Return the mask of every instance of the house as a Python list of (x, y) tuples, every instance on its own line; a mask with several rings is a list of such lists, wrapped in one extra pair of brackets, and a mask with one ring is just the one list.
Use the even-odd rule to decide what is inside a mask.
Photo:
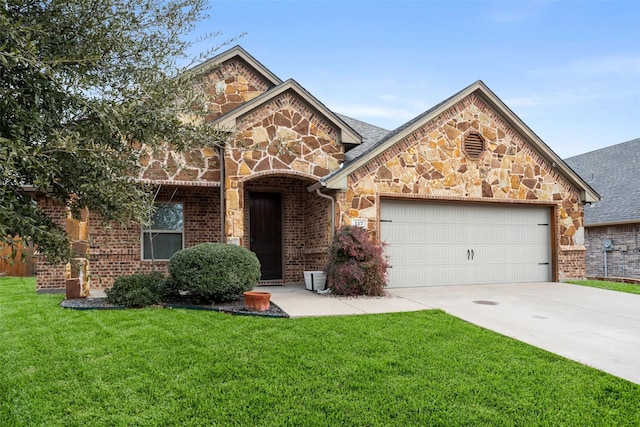
[(640, 279), (640, 138), (576, 156), (566, 159), (567, 164), (588, 182), (602, 197), (601, 202), (585, 207), (586, 275), (590, 277), (611, 277)]
[[(170, 150), (144, 153), (139, 160), (143, 167), (139, 179), (156, 187), (159, 210), (150, 229), (105, 227), (89, 213), (78, 225), (67, 219), (62, 208), (40, 203), (50, 216), (87, 243), (88, 271), (94, 287), (109, 287), (119, 275), (165, 267), (172, 252), (206, 241), (243, 245), (256, 253), (261, 263), (262, 284), (301, 283), (304, 270), (322, 270), (334, 229), (346, 223), (367, 228), (372, 238), (386, 242), (391, 264), (389, 286), (423, 286), (483, 283), (553, 281), (584, 276), (584, 204), (597, 201), (600, 196), (571, 169), (480, 80), (391, 132), (333, 112), (294, 80), (283, 81), (240, 47), (234, 47), (193, 70), (205, 70), (210, 63), (220, 65), (203, 75), (202, 87), (210, 99), (211, 120), (234, 133), (237, 144), (250, 148), (198, 149), (179, 154)], [(65, 267), (53, 267), (39, 261), (38, 289), (65, 287)]]

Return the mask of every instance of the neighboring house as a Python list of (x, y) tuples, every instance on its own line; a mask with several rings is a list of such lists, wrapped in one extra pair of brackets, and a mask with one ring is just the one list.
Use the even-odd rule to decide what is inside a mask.
[(640, 138), (566, 159), (567, 164), (588, 182), (602, 197), (601, 202), (585, 207), (585, 217), (586, 275), (590, 277), (619, 277), (640, 279)]
[[(207, 241), (238, 244), (254, 250), (262, 264), (262, 283), (280, 284), (301, 283), (304, 271), (323, 269), (333, 231), (343, 223), (367, 227), (372, 238), (386, 242), (391, 266), (388, 286), (423, 286), (486, 283), (553, 281), (584, 276), (583, 204), (597, 201), (600, 197), (549, 148), (480, 80), (391, 132), (333, 112), (293, 80), (282, 81), (240, 47), (235, 47), (204, 63), (220, 65), (204, 76), (203, 90), (211, 96), (209, 108), (216, 123), (233, 131), (237, 141), (253, 150), (203, 148), (180, 154), (169, 151), (142, 154), (140, 180), (159, 187), (157, 200), (162, 204), (149, 231), (135, 225), (126, 229), (104, 227), (91, 215), (74, 229), (86, 230), (92, 287), (109, 287), (118, 275), (166, 267), (167, 259), (177, 250)], [(52, 267), (39, 262), (38, 289), (64, 287), (64, 267)], [(66, 220), (63, 208), (40, 203), (60, 225)]]

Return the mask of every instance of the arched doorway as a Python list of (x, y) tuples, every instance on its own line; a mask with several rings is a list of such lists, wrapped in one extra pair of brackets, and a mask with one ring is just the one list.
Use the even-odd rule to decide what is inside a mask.
[(256, 254), (261, 263), (261, 282), (267, 284), (301, 283), (303, 280), (305, 270), (324, 268), (325, 256), (331, 233), (331, 202), (307, 190), (315, 181), (309, 178), (282, 174), (274, 174), (251, 179), (243, 183), (244, 229), (245, 245)]

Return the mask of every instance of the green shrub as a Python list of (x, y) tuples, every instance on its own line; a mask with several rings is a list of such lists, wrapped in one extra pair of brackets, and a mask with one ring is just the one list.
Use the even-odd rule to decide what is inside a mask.
[(168, 301), (172, 301), (176, 300), (180, 298), (180, 293), (171, 277), (166, 277), (158, 286), (158, 292), (160, 301), (166, 302)]
[(329, 259), (326, 267), (328, 286), (335, 294), (351, 296), (359, 295), (374, 296), (383, 296), (386, 283), (386, 274), (388, 266), (387, 259), (384, 254), (383, 246), (376, 244), (370, 240), (367, 232), (364, 228), (349, 226), (343, 226), (337, 231), (329, 248)]
[(198, 302), (222, 302), (236, 299), (244, 292), (252, 289), (260, 278), (260, 264), (255, 254), (246, 248), (230, 244), (212, 243), (203, 243), (177, 252), (171, 257), (168, 267), (171, 278), (168, 282), (172, 292), (179, 292)]
[(107, 299), (111, 304), (129, 307), (142, 307), (157, 304), (160, 300), (160, 292), (159, 285), (164, 281), (164, 276), (158, 272), (146, 274), (142, 273), (125, 276), (121, 276), (116, 279), (112, 288), (106, 291)]

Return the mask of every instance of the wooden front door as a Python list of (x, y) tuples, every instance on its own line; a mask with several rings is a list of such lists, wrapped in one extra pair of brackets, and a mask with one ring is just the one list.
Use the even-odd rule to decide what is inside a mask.
[(250, 250), (256, 254), (261, 264), (261, 280), (279, 280), (283, 279), (282, 233), (282, 199), (280, 193), (252, 193), (250, 195)]

